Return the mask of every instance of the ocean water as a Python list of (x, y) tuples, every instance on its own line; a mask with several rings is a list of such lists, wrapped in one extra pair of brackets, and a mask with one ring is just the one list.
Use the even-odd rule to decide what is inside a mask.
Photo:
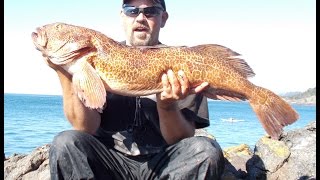
[[(253, 150), (256, 143), (262, 136), (266, 135), (266, 133), (254, 112), (248, 102), (240, 102), (218, 101), (210, 101), (209, 106), (210, 127), (207, 128), (208, 132), (215, 136), (220, 145), (223, 149), (225, 148), (242, 144), (247, 144)], [(316, 106), (305, 105), (301, 105), (293, 104), (292, 107), (297, 111), (300, 116), (300, 118), (294, 123), (285, 127), (284, 126), (284, 131), (295, 130), (293, 129), (301, 128), (305, 126), (311, 122), (316, 120)], [(233, 121), (230, 120), (232, 117)]]
[[(13, 153), (24, 154), (32, 152), (35, 148), (51, 142), (54, 136), (61, 131), (71, 129), (71, 126), (64, 116), (62, 100), (62, 96), (48, 95), (5, 94), (4, 95), (4, 152), (6, 156), (11, 156)], [(210, 101), (209, 102), (210, 126), (206, 128), (208, 132), (214, 135), (223, 149), (229, 147), (241, 144), (247, 144), (253, 149), (255, 144), (262, 136), (266, 134), (255, 114), (247, 102)], [(316, 119), (316, 106), (294, 105), (292, 106), (299, 113), (300, 119), (292, 125), (285, 127), (285, 131), (302, 127)], [(231, 117), (234, 121), (229, 121)]]

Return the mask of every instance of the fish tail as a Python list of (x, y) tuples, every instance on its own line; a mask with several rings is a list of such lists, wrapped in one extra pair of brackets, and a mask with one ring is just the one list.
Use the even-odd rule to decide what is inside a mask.
[(284, 100), (280, 97), (274, 93), (267, 89), (260, 87), (255, 87), (249, 100), (251, 106), (258, 117), (263, 127), (270, 136), (274, 139), (278, 139), (281, 134), (283, 130), (283, 127), (291, 124), (295, 122), (299, 117), (298, 113)]

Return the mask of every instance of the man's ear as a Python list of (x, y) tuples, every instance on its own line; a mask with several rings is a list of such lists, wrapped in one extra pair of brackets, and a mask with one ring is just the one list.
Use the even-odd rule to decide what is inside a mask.
[(120, 12), (120, 17), (123, 18), (124, 14), (122, 9)]
[(162, 14), (162, 18), (161, 27), (162, 29), (164, 27), (167, 20), (169, 16), (169, 15), (165, 10)]

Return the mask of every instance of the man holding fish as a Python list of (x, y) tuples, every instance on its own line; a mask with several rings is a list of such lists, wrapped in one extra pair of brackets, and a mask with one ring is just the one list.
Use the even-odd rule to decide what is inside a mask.
[[(207, 99), (199, 93), (207, 87), (208, 83), (203, 83), (194, 89), (190, 88), (188, 77), (181, 71), (176, 75), (169, 69), (162, 77), (163, 92), (153, 95), (138, 97), (128, 97), (107, 92), (107, 104), (101, 112), (87, 107), (82, 103), (75, 92), (72, 83), (72, 76), (60, 66), (54, 64), (47, 60), (48, 65), (56, 71), (62, 87), (64, 111), (67, 118), (75, 130), (62, 131), (54, 139), (50, 151), (50, 171), (52, 179), (220, 179), (224, 168), (224, 160), (221, 148), (216, 141), (206, 137), (194, 136), (196, 128), (203, 128), (209, 126)], [(164, 27), (168, 17), (164, 0), (124, 0), (121, 12), (126, 39), (125, 44), (132, 46), (161, 46), (159, 39), (160, 29)]]

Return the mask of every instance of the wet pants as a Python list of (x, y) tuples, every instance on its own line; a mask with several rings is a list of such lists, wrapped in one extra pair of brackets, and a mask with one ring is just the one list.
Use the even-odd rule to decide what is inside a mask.
[(196, 136), (184, 139), (174, 144), (164, 148), (160, 153), (150, 155), (130, 156), (124, 154), (110, 147), (105, 146), (103, 143), (93, 136), (79, 131), (71, 130), (59, 133), (54, 139), (49, 152), (49, 161), (51, 180), (66, 179), (72, 179), (122, 180), (132, 179), (133, 180), (147, 180), (162, 179), (187, 180), (195, 179), (199, 180), (206, 179), (214, 180), (219, 179), (223, 172), (224, 168), (224, 158), (220, 147), (217, 142), (209, 138)]

